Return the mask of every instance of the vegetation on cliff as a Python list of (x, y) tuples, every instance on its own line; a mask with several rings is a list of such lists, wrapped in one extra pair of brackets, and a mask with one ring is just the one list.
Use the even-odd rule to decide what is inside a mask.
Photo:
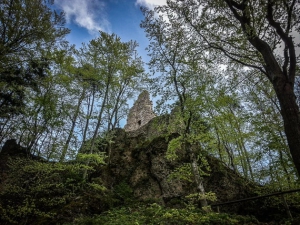
[[(213, 206), (211, 213), (200, 208), (198, 195), (194, 195), (197, 189), (194, 182), (190, 166), (180, 170), (174, 169), (181, 165), (188, 165), (190, 159), (183, 154), (171, 162), (166, 158), (168, 143), (179, 135), (165, 136), (159, 136), (149, 141), (142, 135), (131, 137), (121, 129), (115, 131), (115, 137), (110, 147), (111, 157), (99, 161), (83, 157), (71, 162), (48, 162), (39, 158), (30, 159), (31, 155), (23, 154), (26, 149), (20, 148), (15, 150), (13, 155), (6, 154), (6, 150), (0, 154), (2, 167), (0, 191), (0, 224), (132, 224), (136, 223), (145, 224), (261, 224), (257, 221), (266, 222), (274, 221), (282, 223), (289, 221), (281, 197), (274, 197), (226, 206), (220, 206), (221, 213), (217, 213), (217, 208)], [(207, 165), (201, 168), (208, 173), (202, 178), (209, 195), (205, 196), (209, 205), (268, 193), (271, 189), (257, 185), (245, 179), (224, 165), (220, 160), (207, 155)], [(299, 212), (299, 197), (298, 193), (286, 196), (290, 211), (296, 219)], [(107, 146), (106, 139), (101, 139), (99, 147)], [(82, 177), (86, 170), (88, 174), (88, 180)], [(85, 164), (89, 159), (89, 167)]]

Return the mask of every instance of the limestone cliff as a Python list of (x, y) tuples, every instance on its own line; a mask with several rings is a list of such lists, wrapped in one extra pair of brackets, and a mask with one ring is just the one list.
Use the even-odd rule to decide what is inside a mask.
[[(145, 132), (141, 132), (137, 135), (133, 136), (122, 129), (117, 129), (115, 133), (113, 144), (110, 149), (110, 154), (109, 163), (106, 169), (94, 174), (93, 177), (100, 177), (105, 182), (105, 186), (113, 187), (123, 182), (127, 183), (133, 191), (133, 195), (135, 200), (154, 201), (159, 202), (165, 205), (170, 205), (170, 202), (179, 201), (183, 202), (186, 201), (186, 196), (196, 192), (195, 183), (185, 180), (171, 178), (175, 168), (189, 163), (189, 159), (184, 151), (180, 151), (178, 159), (170, 161), (165, 158), (169, 141), (179, 135), (175, 133), (168, 136), (160, 135), (152, 135), (153, 139), (149, 139), (149, 133)], [(216, 193), (219, 202), (223, 202), (253, 196), (253, 188), (255, 186), (250, 184), (237, 174), (228, 168), (220, 160), (208, 155), (206, 156), (211, 170), (207, 172), (211, 175), (204, 177), (205, 188), (208, 193), (210, 191)], [(153, 131), (156, 129), (151, 127), (158, 120), (155, 119), (143, 127), (143, 131)], [(234, 207), (230, 206), (235, 212), (246, 209), (244, 205), (240, 205)]]

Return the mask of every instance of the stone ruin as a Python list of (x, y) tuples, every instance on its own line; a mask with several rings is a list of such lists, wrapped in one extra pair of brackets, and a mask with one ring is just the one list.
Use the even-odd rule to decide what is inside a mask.
[(150, 99), (148, 91), (144, 90), (139, 96), (137, 100), (135, 102), (132, 108), (130, 109), (129, 114), (127, 119), (127, 123), (124, 128), (126, 132), (138, 130), (141, 127), (145, 125), (152, 119), (156, 116), (152, 108), (152, 102)]

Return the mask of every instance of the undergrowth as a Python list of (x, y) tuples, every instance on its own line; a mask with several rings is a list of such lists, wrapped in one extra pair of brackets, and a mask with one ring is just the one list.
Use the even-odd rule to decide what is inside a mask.
[(254, 225), (260, 223), (253, 217), (242, 216), (225, 214), (226, 213), (206, 213), (201, 210), (191, 206), (186, 208), (181, 209), (167, 208), (163, 207), (155, 203), (150, 205), (141, 205), (135, 208), (131, 207), (122, 207), (117, 209), (113, 209), (109, 211), (93, 217), (84, 217), (76, 219), (72, 224), (79, 225), (147, 225), (201, 225), (220, 225), (218, 224), (227, 225), (237, 225), (241, 224), (246, 225)]

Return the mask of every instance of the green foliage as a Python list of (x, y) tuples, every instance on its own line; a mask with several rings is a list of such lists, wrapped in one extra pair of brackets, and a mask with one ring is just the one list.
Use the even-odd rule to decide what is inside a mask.
[(133, 191), (131, 187), (124, 181), (122, 181), (122, 182), (114, 187), (114, 194), (115, 194), (117, 199), (119, 199), (124, 205), (129, 204), (133, 202)]
[(190, 194), (187, 196), (185, 197), (188, 199), (192, 202), (195, 203), (199, 202), (199, 200), (204, 199), (206, 199), (212, 202), (213, 202), (217, 201), (217, 197), (215, 193), (211, 192), (207, 192), (203, 195), (199, 193), (196, 193)]
[[(42, 162), (25, 159), (15, 159), (9, 161), (10, 173), (8, 177), (2, 185), (0, 192), (0, 219), (3, 223), (5, 221), (14, 224), (18, 224), (22, 221), (30, 221), (38, 219), (52, 219), (56, 216), (59, 209), (64, 207), (66, 203), (76, 196), (86, 185), (86, 183), (82, 178), (82, 173), (84, 169), (92, 170), (92, 167), (88, 167), (82, 164), (77, 163), (69, 164)], [(91, 183), (91, 187), (100, 191), (105, 190), (98, 185)]]
[(172, 139), (168, 144), (168, 148), (166, 154), (166, 158), (171, 161), (176, 159), (178, 158), (177, 151), (178, 151), (182, 148), (183, 140), (182, 136), (179, 136), (179, 137)]
[(155, 203), (147, 206), (142, 205), (138, 207), (132, 208), (128, 207), (124, 207), (117, 209), (111, 210), (93, 218), (88, 217), (76, 219), (73, 224), (78, 225), (99, 225), (103, 224), (108, 225), (140, 225), (144, 224), (151, 225), (172, 225), (170, 224), (179, 225), (217, 225), (221, 224), (228, 225), (248, 224), (250, 225), (259, 224), (255, 218), (215, 213), (206, 213), (201, 210), (194, 208), (175, 209), (165, 208)]
[(104, 165), (105, 163), (105, 153), (101, 152), (97, 154), (96, 153), (92, 154), (90, 154), (78, 153), (77, 157), (77, 161), (82, 163), (87, 162), (89, 162), (89, 165), (92, 166)]
[[(155, 76), (149, 79), (154, 94), (161, 96), (157, 104), (159, 111), (166, 112), (172, 111), (169, 132), (177, 132), (185, 137), (185, 141), (191, 144), (200, 143), (201, 149), (217, 157), (229, 167), (249, 180), (263, 184), (267, 181), (277, 187), (297, 185), (298, 177), (293, 163), (300, 160), (293, 159), (297, 154), (291, 154), (289, 148), (294, 142), (286, 143), (290, 140), (300, 140), (293, 135), (287, 139), (287, 135), (295, 133), (290, 131), (285, 133), (283, 125), (290, 123), (285, 129), (290, 129), (294, 123), (288, 120), (293, 116), (282, 117), (283, 105), (293, 104), (294, 112), (299, 111), (298, 106), (287, 99), (283, 93), (279, 91), (273, 75), (283, 78), (281, 86), (291, 85), (290, 90), (295, 90), (293, 82), (289, 83), (284, 77), (294, 80), (296, 63), (294, 46), (299, 45), (299, 40), (293, 39), (280, 50), (290, 52), (285, 55), (273, 50), (279, 48), (280, 43), (294, 33), (295, 28), (299, 34), (299, 21), (295, 20), (300, 8), (294, 1), (259, 2), (255, 1), (225, 1), (195, 0), (187, 1), (183, 4), (179, 1), (170, 1), (166, 4), (152, 9), (143, 8), (143, 12), (145, 17), (141, 25), (150, 41), (148, 48), (150, 58), (149, 65), (151, 70)], [(175, 160), (180, 146), (177, 139), (170, 143), (168, 155), (169, 160)], [(298, 152), (299, 143), (290, 150)], [(272, 62), (276, 67), (264, 67)], [(285, 30), (284, 35), (273, 31)], [(254, 44), (254, 38), (256, 42), (265, 43), (263, 48), (259, 43)], [(261, 49), (272, 49), (267, 54)], [(298, 118), (298, 112), (293, 117)], [(194, 151), (197, 158), (198, 151)]]
[(93, 190), (102, 192), (107, 190), (105, 187), (99, 184), (93, 182), (91, 183), (87, 183), (87, 185), (93, 189)]
[(56, 41), (64, 37), (70, 31), (64, 27), (64, 14), (58, 14), (50, 9), (51, 2), (36, 0), (7, 0), (0, 3), (0, 33), (1, 37), (0, 52), (0, 118), (8, 117), (25, 112), (25, 102), (28, 88), (36, 91), (40, 78), (45, 77), (48, 73), (50, 65), (53, 62), (48, 55), (54, 48)]
[(186, 181), (191, 182), (193, 182), (193, 176), (190, 163), (186, 163), (176, 168), (175, 169), (169, 176), (168, 179), (171, 180), (175, 180), (177, 179)]

